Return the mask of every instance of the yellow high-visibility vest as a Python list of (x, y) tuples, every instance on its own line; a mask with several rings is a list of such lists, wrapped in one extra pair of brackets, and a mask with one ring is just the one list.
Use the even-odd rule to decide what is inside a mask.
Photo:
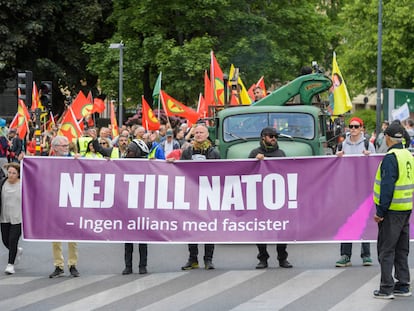
[[(398, 164), (398, 180), (396, 181), (392, 201), (390, 205), (389, 210), (399, 211), (403, 211), (412, 210), (414, 186), (414, 159), (410, 152), (406, 149), (398, 149), (394, 148), (386, 153), (394, 153), (396, 157)], [(374, 184), (374, 200), (375, 204), (379, 204), (381, 187), (380, 188), (381, 180), (381, 162), (378, 167)]]

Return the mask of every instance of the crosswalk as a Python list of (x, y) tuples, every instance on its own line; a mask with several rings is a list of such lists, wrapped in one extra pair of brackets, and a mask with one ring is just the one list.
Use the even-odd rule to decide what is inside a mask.
[[(268, 310), (329, 310), (333, 311), (352, 310), (377, 311), (392, 310), (414, 310), (414, 297), (397, 298), (392, 301), (372, 299), (372, 291), (379, 286), (379, 269), (373, 267), (373, 269), (360, 268), (348, 269), (313, 269), (309, 270), (293, 269), (241, 270), (221, 270), (205, 271), (201, 269), (194, 271), (182, 271), (159, 273), (150, 273), (144, 276), (136, 274), (125, 276), (111, 274), (103, 275), (83, 275), (78, 278), (63, 277), (55, 279), (36, 276), (0, 276), (0, 310), (53, 310), (57, 311), (76, 310), (138, 310), (142, 311), (187, 310), (228, 310), (235, 311)], [(410, 273), (414, 275), (413, 268)]]

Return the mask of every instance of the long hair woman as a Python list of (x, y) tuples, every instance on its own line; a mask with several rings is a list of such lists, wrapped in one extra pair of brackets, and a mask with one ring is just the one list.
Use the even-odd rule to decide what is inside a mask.
[(2, 179), (0, 183), (0, 225), (3, 244), (9, 250), (8, 263), (5, 270), (5, 274), (14, 274), (15, 272), (14, 266), (20, 258), (22, 252), (22, 248), (18, 247), (18, 244), (21, 233), (22, 212), (21, 207), (21, 194), (20, 171), (20, 165), (15, 162), (11, 162), (5, 165), (7, 172), (7, 176)]

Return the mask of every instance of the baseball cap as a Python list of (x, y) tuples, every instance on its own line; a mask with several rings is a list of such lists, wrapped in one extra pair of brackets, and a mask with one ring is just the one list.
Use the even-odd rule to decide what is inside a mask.
[(386, 130), (385, 129), (384, 134), (394, 138), (403, 138), (404, 136), (404, 128), (402, 125), (395, 122), (388, 126)]
[(166, 131), (166, 136), (173, 136), (173, 131), (170, 129)]
[(277, 136), (279, 135), (276, 130), (275, 128), (271, 127), (264, 127), (266, 128), (262, 129), (261, 133), (261, 137), (268, 135), (273, 135)]

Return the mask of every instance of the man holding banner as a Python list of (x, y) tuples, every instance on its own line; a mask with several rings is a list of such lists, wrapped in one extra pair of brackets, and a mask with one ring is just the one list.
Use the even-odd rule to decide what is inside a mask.
[[(211, 142), (208, 138), (209, 134), (206, 125), (198, 124), (194, 129), (194, 143), (182, 152), (181, 160), (197, 160), (197, 161), (209, 159), (219, 159), (220, 157), (219, 152), (212, 146)], [(188, 244), (189, 258), (186, 264), (182, 266), (182, 270), (188, 270), (195, 269), (199, 268), (198, 259), (198, 244)], [(208, 270), (215, 269), (212, 261), (214, 250), (214, 244), (205, 244), (204, 259), (205, 269)]]
[[(49, 276), (49, 278), (55, 278), (64, 275), (64, 259), (62, 251), (62, 242), (53, 242), (52, 244), (54, 263), (55, 269)], [(64, 136), (56, 136), (52, 141), (51, 146), (54, 156), (66, 157), (69, 156), (69, 140)], [(79, 273), (76, 266), (78, 259), (78, 251), (76, 242), (68, 242), (68, 263), (69, 269), (71, 276), (75, 277), (79, 277)]]
[[(339, 158), (345, 155), (356, 154), (368, 156), (375, 153), (375, 146), (367, 140), (364, 135), (363, 130), (364, 123), (363, 120), (357, 117), (351, 117), (348, 127), (350, 131), (343, 142), (338, 145), (336, 154)], [(340, 258), (335, 264), (336, 267), (348, 267), (352, 265), (351, 261), (352, 251), (352, 243), (348, 242), (342, 242), (340, 246)], [(363, 266), (371, 266), (372, 262), (369, 242), (361, 242), (361, 255)]]
[[(261, 138), (260, 147), (257, 148), (251, 151), (249, 158), (255, 158), (259, 160), (269, 157), (286, 157), (284, 150), (279, 149), (277, 141), (278, 134), (273, 127), (265, 127), (261, 132)], [(287, 261), (288, 254), (286, 250), (287, 248), (287, 244), (277, 244), (276, 248), (277, 252), (277, 258), (279, 262), (279, 266), (283, 268), (291, 268), (292, 266), (288, 260)], [(260, 262), (256, 265), (256, 269), (264, 269), (268, 267), (268, 263), (267, 261), (270, 256), (267, 251), (267, 244), (257, 244), (257, 246), (259, 253), (257, 256)]]

